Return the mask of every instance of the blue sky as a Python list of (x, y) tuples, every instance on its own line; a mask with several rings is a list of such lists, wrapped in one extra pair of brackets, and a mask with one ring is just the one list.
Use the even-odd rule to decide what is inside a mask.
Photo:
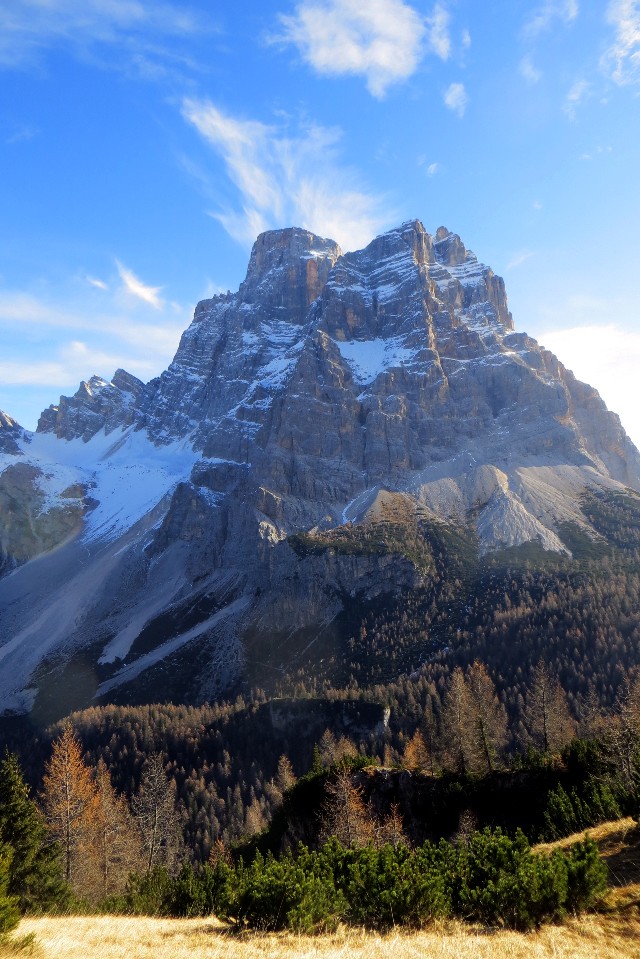
[(640, 0), (429, 0), (246, 0), (242, 3), (129, 0), (3, 0), (0, 20), (0, 407), (32, 429), (41, 410), (95, 372), (109, 378), (119, 365), (147, 380), (167, 366), (196, 301), (219, 290), (236, 289), (243, 277), (251, 244), (260, 229), (302, 225), (353, 249), (406, 219), (420, 218), (431, 233), (442, 223), (505, 279), (515, 323), (553, 350), (577, 375), (596, 386), (640, 446), (640, 273), (638, 231), (640, 216)]

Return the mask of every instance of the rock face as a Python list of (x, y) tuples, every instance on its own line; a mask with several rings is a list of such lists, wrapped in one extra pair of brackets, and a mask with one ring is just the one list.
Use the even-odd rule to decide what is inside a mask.
[(128, 425), (134, 421), (135, 404), (144, 390), (144, 383), (122, 369), (118, 369), (109, 383), (98, 376), (92, 376), (88, 382), (83, 381), (73, 397), (60, 397), (59, 406), (52, 405), (41, 414), (37, 427), (37, 432), (54, 434), (60, 439), (70, 439), (81, 437), (85, 442), (101, 430), (111, 432), (114, 428)]
[[(415, 220), (376, 238), (365, 250), (343, 254), (335, 243), (296, 228), (262, 234), (257, 240), (240, 290), (199, 303), (169, 369), (146, 386), (120, 369), (109, 383), (95, 376), (42, 414), (36, 433), (26, 435), (7, 418), (0, 420), (0, 520), (4, 569), (22, 567), (0, 583), (0, 699), (7, 709), (24, 709), (42, 695), (43, 662), (64, 672), (78, 656), (96, 663), (76, 699), (179, 695), (198, 700), (217, 695), (243, 675), (257, 680), (263, 659), (304, 662), (306, 645), (355, 600), (374, 601), (384, 594), (420, 589), (433, 573), (433, 557), (421, 531), (434, 521), (467, 531), (480, 554), (533, 542), (546, 550), (570, 554), (561, 532), (567, 522), (597, 538), (579, 502), (589, 490), (640, 491), (640, 455), (598, 395), (526, 334), (515, 332), (503, 282), (443, 226), (432, 236)], [(283, 637), (301, 636), (297, 647)]]
[(17, 440), (21, 437), (23, 431), (19, 425), (7, 414), (0, 410), (0, 453), (6, 453), (19, 454), (20, 451)]

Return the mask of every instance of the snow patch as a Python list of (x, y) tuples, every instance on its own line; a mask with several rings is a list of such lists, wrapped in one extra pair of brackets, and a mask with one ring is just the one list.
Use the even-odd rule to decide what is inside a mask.
[(129, 529), (174, 489), (177, 483), (188, 479), (198, 457), (187, 438), (162, 446), (154, 445), (145, 431), (135, 431), (133, 426), (106, 434), (102, 430), (86, 443), (82, 439), (60, 440), (53, 434), (32, 434), (29, 443), (23, 445), (26, 460), (42, 471), (38, 483), (44, 497), (43, 511), (61, 505), (61, 495), (66, 488), (79, 483), (88, 487), (90, 496), (99, 504), (87, 516), (83, 538), (87, 540), (97, 538), (112, 539)]
[(415, 358), (416, 350), (403, 346), (403, 340), (397, 336), (389, 339), (378, 338), (370, 340), (334, 341), (342, 357), (348, 363), (355, 381), (364, 385), (372, 382), (381, 373), (388, 369), (400, 367), (411, 362)]

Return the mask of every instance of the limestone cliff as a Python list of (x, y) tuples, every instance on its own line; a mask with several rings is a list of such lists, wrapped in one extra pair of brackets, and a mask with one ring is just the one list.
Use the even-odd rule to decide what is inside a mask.
[(414, 220), (373, 240), (365, 250), (344, 254), (334, 242), (296, 228), (262, 234), (255, 243), (240, 290), (199, 303), (169, 369), (146, 385), (119, 369), (110, 382), (95, 376), (42, 414), (36, 434), (26, 434), (7, 417), (0, 415), (0, 569), (16, 571), (0, 583), (0, 698), (7, 709), (23, 709), (43, 695), (46, 670), (64, 675), (81, 658), (86, 686), (73, 694), (79, 704), (97, 698), (179, 695), (198, 700), (218, 695), (243, 676), (259, 682), (261, 671), (303, 666), (319, 637), (354, 605), (427, 588), (436, 574), (433, 531), (441, 526), (464, 535), (477, 556), (526, 544), (569, 558), (568, 527), (594, 542), (603, 539), (582, 507), (583, 498), (600, 492), (632, 495), (640, 489), (640, 455), (595, 390), (577, 381), (559, 360), (514, 326), (503, 282), (443, 226), (431, 235)]

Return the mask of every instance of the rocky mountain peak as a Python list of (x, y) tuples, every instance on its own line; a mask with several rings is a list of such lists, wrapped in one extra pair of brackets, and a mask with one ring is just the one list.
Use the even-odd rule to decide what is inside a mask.
[(134, 420), (136, 405), (144, 389), (143, 381), (119, 368), (110, 382), (97, 375), (93, 375), (88, 381), (82, 381), (73, 397), (61, 396), (58, 405), (52, 405), (42, 412), (38, 422), (36, 432), (43, 433), (54, 433), (60, 439), (72, 439), (80, 437), (86, 442), (98, 432), (103, 429), (108, 433), (118, 426), (130, 424)]
[(23, 431), (18, 423), (4, 411), (0, 410), (0, 452), (9, 453), (15, 453), (19, 452), (16, 440), (22, 435)]
[(301, 228), (288, 228), (281, 230), (268, 231), (259, 235), (252, 249), (246, 277), (238, 292), (241, 302), (248, 304), (259, 303), (261, 307), (280, 311), (280, 315), (289, 322), (301, 323), (309, 306), (318, 296), (326, 283), (333, 265), (342, 254), (340, 247), (332, 240), (327, 240)]
[[(271, 637), (300, 635), (302, 646), (343, 611), (346, 596), (368, 604), (385, 594), (423, 588), (433, 559), (422, 531), (430, 524), (443, 524), (463, 538), (479, 563), (485, 553), (527, 545), (568, 557), (576, 540), (602, 536), (583, 503), (595, 495), (626, 497), (640, 488), (640, 456), (594, 389), (577, 382), (558, 360), (524, 333), (514, 333), (503, 281), (444, 226), (431, 235), (413, 219), (376, 238), (364, 249), (343, 254), (337, 244), (299, 228), (266, 232), (257, 238), (240, 290), (201, 301), (167, 371), (146, 385), (121, 369), (109, 381), (95, 375), (42, 414), (36, 434), (25, 437), (10, 417), (0, 416), (0, 511), (0, 571), (15, 571), (0, 581), (0, 636), (10, 637), (0, 677), (0, 700), (20, 708), (30, 699), (30, 675), (49, 654), (99, 647), (96, 696), (105, 696), (155, 675), (162, 687), (180, 656), (196, 697), (216, 695), (255, 664), (271, 658)], [(194, 677), (192, 649), (201, 651), (202, 676)], [(61, 448), (57, 462), (55, 438), (86, 441)]]

